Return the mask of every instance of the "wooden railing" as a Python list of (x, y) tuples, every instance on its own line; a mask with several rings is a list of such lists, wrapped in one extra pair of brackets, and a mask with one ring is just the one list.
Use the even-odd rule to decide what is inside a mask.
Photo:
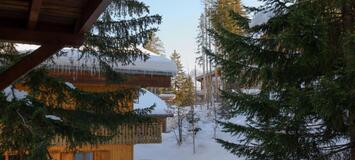
[[(162, 135), (161, 137), (162, 132), (161, 128), (162, 128), (160, 123), (151, 123), (147, 124), (127, 125), (122, 125), (118, 127), (118, 132), (120, 132), (109, 141), (101, 144), (142, 144), (157, 143), (161, 143), (162, 141)], [(55, 146), (65, 146), (67, 145), (67, 141), (61, 137), (57, 137), (53, 140), (52, 144)]]

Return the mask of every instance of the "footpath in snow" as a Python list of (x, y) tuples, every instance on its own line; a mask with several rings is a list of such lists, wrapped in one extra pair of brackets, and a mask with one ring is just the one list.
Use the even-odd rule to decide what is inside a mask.
[[(177, 145), (176, 137), (173, 130), (169, 133), (163, 133), (163, 137), (162, 144), (143, 144), (135, 145), (134, 150), (134, 159), (137, 160), (239, 160), (239, 158), (233, 155), (226, 150), (219, 144), (213, 139), (214, 127), (215, 125), (212, 116), (207, 116), (208, 111), (205, 107), (201, 108), (197, 106), (196, 112), (200, 119), (198, 125), (202, 130), (197, 133), (196, 140), (196, 152), (197, 153), (193, 154), (192, 136), (185, 131), (183, 144), (180, 146)], [(218, 138), (227, 139), (232, 139), (229, 135), (224, 133), (220, 131), (221, 128), (219, 127), (216, 132)], [(184, 127), (187, 127), (187, 121), (184, 122)], [(173, 123), (170, 118), (170, 123)]]

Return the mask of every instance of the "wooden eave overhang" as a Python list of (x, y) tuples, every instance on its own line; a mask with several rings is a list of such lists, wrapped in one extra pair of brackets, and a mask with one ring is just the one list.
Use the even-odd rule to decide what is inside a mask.
[(130, 87), (138, 87), (142, 88), (147, 87), (152, 87), (167, 88), (171, 86), (171, 76), (165, 75), (133, 74), (123, 74), (125, 81), (121, 83), (110, 82), (104, 75), (104, 73), (89, 71), (74, 71), (59, 69), (53, 70), (55, 69), (53, 69), (49, 70), (49, 76), (60, 78), (64, 80), (72, 83), (76, 85), (80, 84), (83, 85), (95, 85), (97, 86), (114, 85)]
[(0, 74), (0, 90), (2, 90), (19, 78), (24, 75), (65, 46), (71, 46), (76, 47), (81, 45), (85, 40), (84, 35), (92, 26), (100, 15), (112, 1), (110, 0), (0, 0), (0, 41), (34, 44), (40, 45), (41, 47), (31, 53), (5, 71)]

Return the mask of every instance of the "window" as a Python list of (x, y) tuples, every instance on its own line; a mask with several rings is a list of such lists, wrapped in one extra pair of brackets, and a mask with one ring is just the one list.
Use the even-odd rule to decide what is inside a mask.
[(93, 157), (93, 152), (77, 152), (76, 154), (75, 152), (74, 159), (75, 160), (94, 160)]
[(108, 151), (89, 151), (87, 152), (67, 152), (55, 153), (51, 153), (53, 159), (56, 160), (110, 160), (110, 152)]
[(84, 160), (84, 153), (80, 152), (76, 153), (75, 154), (74, 159), (77, 160)]

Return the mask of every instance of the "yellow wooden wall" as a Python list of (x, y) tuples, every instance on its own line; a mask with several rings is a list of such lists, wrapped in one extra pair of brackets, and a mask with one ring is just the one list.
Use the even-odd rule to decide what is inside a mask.
[(49, 152), (54, 160), (74, 160), (74, 153), (77, 152), (93, 152), (95, 156), (94, 155), (94, 160), (133, 160), (133, 145), (131, 144), (103, 144), (105, 145), (91, 146), (87, 146), (81, 147), (77, 149), (74, 151), (67, 151), (65, 147), (61, 146), (54, 146), (49, 148)]
[[(133, 144), (101, 144), (94, 147), (90, 146), (85, 146), (80, 148), (75, 152), (92, 152), (97, 153), (94, 159), (95, 160), (133, 160)], [(74, 84), (75, 87), (84, 91), (91, 92), (108, 92), (117, 90), (126, 88), (125, 87), (125, 86), (120, 85), (100, 84)], [(67, 152), (69, 154), (58, 154), (61, 153), (66, 153), (65, 147), (61, 146), (54, 146), (49, 148), (50, 153), (53, 154), (53, 159), (55, 155), (56, 156), (61, 156), (66, 155), (66, 157), (61, 157), (61, 159), (55, 159), (58, 160), (73, 160), (73, 151), (69, 152)], [(133, 98), (129, 103), (126, 109), (131, 110), (133, 109)], [(97, 156), (98, 154), (103, 152), (107, 152), (106, 153), (105, 155)], [(109, 156), (107, 156), (108, 153)]]

